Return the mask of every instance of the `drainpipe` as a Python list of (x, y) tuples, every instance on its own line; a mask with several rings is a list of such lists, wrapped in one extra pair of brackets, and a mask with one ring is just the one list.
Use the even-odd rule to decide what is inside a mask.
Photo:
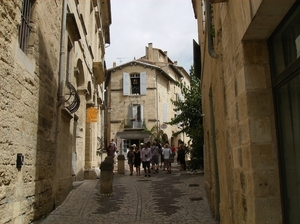
[(216, 127), (215, 122), (214, 105), (212, 89), (212, 87), (210, 87), (209, 94), (210, 107), (211, 121), (211, 127), (213, 155), (214, 164), (215, 174), (215, 187), (216, 199), (215, 197), (216, 203), (216, 210), (214, 211), (216, 220), (219, 221), (220, 221), (220, 182), (218, 166), (218, 154), (216, 138)]
[[(67, 0), (63, 0), (62, 12), (61, 33), (61, 44), (60, 49), (59, 70), (59, 76), (58, 91), (57, 95), (58, 99), (57, 106), (56, 127), (56, 133), (55, 140), (56, 150), (59, 150), (60, 130), (61, 124), (60, 120), (61, 116), (61, 112), (60, 108), (63, 102), (63, 97), (64, 77), (65, 71), (64, 67), (65, 63), (65, 40), (66, 22), (66, 18)], [(53, 191), (56, 194), (59, 179), (57, 178), (60, 171), (58, 165), (59, 156), (57, 152), (56, 154), (55, 163), (55, 174)], [(55, 195), (53, 208), (55, 208), (57, 199)]]
[(61, 39), (60, 52), (59, 71), (59, 76), (58, 95), (58, 102), (57, 107), (59, 107), (62, 105), (63, 99), (63, 91), (65, 79), (65, 42), (66, 24), (66, 18), (67, 4), (67, 0), (63, 0), (62, 16), (61, 29)]
[(157, 126), (157, 136), (159, 132), (159, 128), (160, 122), (159, 124), (160, 121), (158, 119), (158, 74), (156, 74), (156, 114), (157, 122), (156, 120)]
[(213, 58), (217, 58), (217, 56), (214, 50), (213, 41), (213, 36), (211, 34), (212, 23), (211, 12), (211, 4), (210, 0), (206, 0), (206, 4), (205, 5), (206, 9), (206, 13), (207, 17), (206, 16), (207, 24), (207, 31), (208, 45), (208, 49), (209, 55)]

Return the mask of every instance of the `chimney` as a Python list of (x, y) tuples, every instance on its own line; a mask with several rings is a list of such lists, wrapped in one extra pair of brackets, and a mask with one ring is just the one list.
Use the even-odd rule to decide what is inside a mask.
[(116, 66), (116, 62), (113, 62), (113, 68), (117, 67)]
[(148, 43), (148, 51), (145, 53), (149, 53), (146, 55), (146, 57), (149, 61), (153, 61), (153, 47), (152, 43)]
[(177, 65), (177, 61), (174, 61), (174, 65)]

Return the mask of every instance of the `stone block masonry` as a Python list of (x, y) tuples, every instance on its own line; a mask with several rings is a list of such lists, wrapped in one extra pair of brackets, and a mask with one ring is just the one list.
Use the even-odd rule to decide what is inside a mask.
[[(22, 1), (0, 1), (1, 24), (0, 29), (0, 80), (0, 150), (1, 154), (0, 161), (0, 223), (29, 223), (52, 210), (55, 205), (54, 194), (55, 156), (56, 103), (58, 64), (59, 56), (61, 12), (61, 4), (54, 4), (47, 0), (43, 4), (39, 3), (33, 4), (31, 22), (31, 31), (29, 37), (28, 52), (23, 52), (19, 47), (18, 30), (21, 20)], [(24, 157), (24, 165), (18, 170), (16, 166), (17, 153), (21, 153)]]

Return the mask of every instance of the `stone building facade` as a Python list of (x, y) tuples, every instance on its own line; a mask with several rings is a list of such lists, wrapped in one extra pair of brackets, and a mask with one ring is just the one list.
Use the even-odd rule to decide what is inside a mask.
[(62, 203), (72, 188), (72, 183), (87, 178), (97, 178), (97, 171), (101, 158), (99, 151), (101, 143), (104, 139), (103, 120), (103, 94), (105, 75), (105, 45), (110, 42), (109, 29), (111, 22), (110, 0), (45, 0), (41, 1), (27, 0), (0, 0), (0, 7), (1, 18), (0, 23), (0, 78), (0, 120), (1, 135), (0, 148), (0, 223), (30, 223), (39, 219), (50, 212)]
[(140, 58), (118, 66), (114, 65), (112, 68), (108, 69), (107, 84), (107, 105), (108, 109), (107, 120), (107, 142), (111, 139), (115, 139), (120, 153), (125, 153), (130, 145), (134, 144), (138, 145), (151, 140), (151, 136), (143, 130), (151, 130), (157, 137), (157, 132), (162, 138), (162, 143), (169, 141), (169, 144), (177, 146), (179, 139), (187, 143), (189, 139), (183, 134), (174, 137), (173, 133), (178, 131), (179, 127), (175, 125), (171, 126), (166, 124), (172, 117), (177, 116), (173, 110), (174, 106), (170, 100), (180, 97), (181, 93), (179, 88), (175, 86), (175, 81), (182, 82), (189, 87), (189, 75), (184, 68), (178, 65), (167, 56), (167, 52), (153, 47), (151, 42), (146, 48), (146, 55)]
[(201, 60), (194, 62), (200, 67), (204, 120), (205, 160), (205, 186), (211, 208), (216, 218), (222, 223), (257, 223), (299, 223), (300, 191), (300, 171), (299, 167), (300, 155), (300, 144), (299, 140), (300, 126), (300, 25), (300, 1), (290, 0), (278, 0), (274, 1), (262, 0), (192, 0), (195, 16), (198, 21), (199, 43), (201, 51)]

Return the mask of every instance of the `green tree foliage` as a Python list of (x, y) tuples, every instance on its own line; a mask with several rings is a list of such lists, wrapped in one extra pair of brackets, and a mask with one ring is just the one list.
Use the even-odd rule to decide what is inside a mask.
[(190, 86), (186, 86), (180, 82), (176, 82), (176, 86), (178, 86), (181, 90), (182, 97), (178, 97), (175, 101), (171, 99), (171, 101), (175, 107), (174, 111), (176, 112), (177, 116), (171, 119), (171, 121), (167, 123), (171, 125), (176, 125), (180, 124), (182, 128), (177, 132), (172, 135), (176, 136), (181, 133), (185, 133), (190, 138), (191, 144), (191, 148), (190, 152), (191, 160), (190, 169), (194, 170), (198, 169), (203, 166), (203, 128), (202, 105), (202, 97), (200, 89), (200, 81), (194, 74), (194, 70), (193, 65), (190, 70)]
[(157, 142), (157, 143), (161, 143), (162, 139), (161, 132), (156, 129), (158, 129), (157, 125), (155, 125), (150, 129), (147, 128), (146, 124), (144, 124), (143, 127), (144, 130), (142, 132), (149, 134), (150, 138), (150, 142), (154, 141), (153, 140)]

